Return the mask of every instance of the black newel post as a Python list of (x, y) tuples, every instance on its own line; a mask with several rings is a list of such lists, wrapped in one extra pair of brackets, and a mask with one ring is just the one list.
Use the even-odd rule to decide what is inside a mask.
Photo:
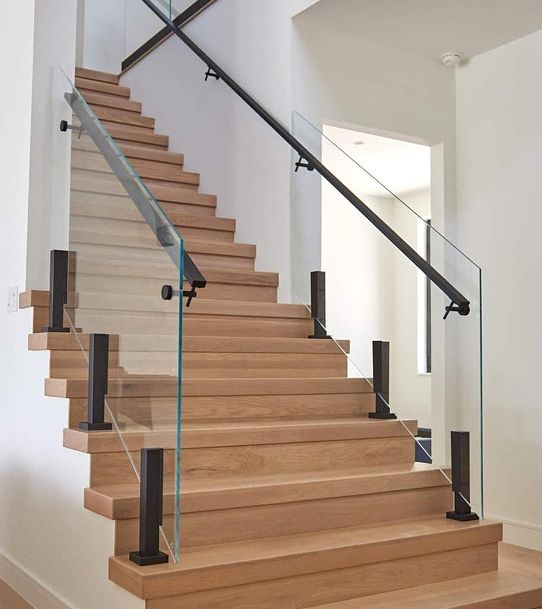
[(389, 359), (390, 346), (389, 342), (379, 341), (373, 341), (373, 377), (374, 391), (376, 395), (376, 409), (374, 413), (369, 413), (369, 418), (386, 420), (389, 419), (397, 419), (397, 416), (390, 412), (389, 399), (390, 357)]
[(141, 449), (140, 481), (140, 517), (139, 550), (130, 553), (130, 560), (141, 566), (168, 563), (168, 555), (159, 550), (160, 528), (162, 521), (163, 491), (163, 465), (164, 453), (163, 449)]
[(49, 294), (49, 325), (43, 330), (49, 332), (70, 332), (69, 328), (64, 328), (64, 308), (67, 303), (68, 293), (68, 262), (69, 252), (61, 250), (52, 250), (50, 253), (50, 271)]
[(326, 298), (325, 273), (320, 271), (311, 272), (311, 312), (314, 323), (314, 334), (308, 337), (312, 339), (329, 339), (330, 337), (326, 331)]
[(479, 520), (479, 516), (471, 511), (470, 500), (470, 436), (469, 432), (463, 432), (451, 431), (451, 438), (452, 470), (452, 488), (454, 495), (454, 510), (446, 513), (447, 518), (465, 522), (466, 521)]
[(100, 431), (112, 429), (112, 424), (105, 422), (104, 418), (105, 406), (105, 397), (107, 393), (108, 381), (109, 353), (109, 335), (103, 334), (89, 334), (89, 341), (88, 393), (88, 421), (79, 423), (80, 429), (88, 431)]

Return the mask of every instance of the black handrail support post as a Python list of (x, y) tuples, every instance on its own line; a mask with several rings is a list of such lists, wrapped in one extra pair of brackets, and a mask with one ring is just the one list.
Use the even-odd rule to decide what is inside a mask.
[(451, 431), (452, 478), (452, 490), (454, 494), (454, 510), (446, 513), (447, 518), (463, 522), (477, 520), (479, 520), (479, 516), (472, 512), (470, 504), (470, 436), (469, 432), (465, 432)]
[(109, 335), (103, 334), (89, 334), (88, 371), (88, 421), (79, 423), (79, 428), (86, 431), (103, 431), (112, 430), (112, 424), (104, 421), (105, 405), (105, 397), (107, 393), (108, 381), (109, 351)]
[(168, 555), (159, 550), (160, 528), (162, 524), (163, 502), (163, 468), (164, 450), (159, 448), (153, 449), (141, 449), (140, 482), (140, 516), (139, 539), (139, 550), (130, 553), (129, 559), (140, 566), (145, 566), (168, 563)]
[(43, 330), (47, 332), (69, 332), (70, 329), (64, 327), (64, 309), (68, 299), (68, 276), (69, 252), (62, 250), (52, 250), (50, 253), (50, 273), (49, 296), (49, 325)]
[(314, 334), (308, 337), (311, 339), (327, 339), (331, 338), (326, 331), (326, 296), (325, 273), (320, 271), (311, 272), (311, 314), (314, 321)]
[(373, 341), (373, 386), (376, 397), (376, 407), (375, 412), (369, 413), (368, 418), (384, 420), (397, 419), (397, 416), (391, 412), (389, 404), (390, 352), (390, 343), (382, 341)]

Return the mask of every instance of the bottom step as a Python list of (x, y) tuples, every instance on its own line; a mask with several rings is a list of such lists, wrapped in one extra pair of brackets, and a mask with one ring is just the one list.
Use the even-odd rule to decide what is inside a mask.
[(542, 581), (503, 571), (489, 573), (433, 584), (329, 604), (314, 606), (309, 609), (540, 609), (542, 605)]

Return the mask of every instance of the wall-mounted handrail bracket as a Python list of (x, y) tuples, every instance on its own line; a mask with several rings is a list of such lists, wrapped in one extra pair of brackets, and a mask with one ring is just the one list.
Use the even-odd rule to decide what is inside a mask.
[[(173, 288), (173, 286), (167, 284), (162, 287), (161, 292), (161, 296), (163, 300), (168, 301), (173, 300), (174, 297), (181, 297), (181, 291)], [(197, 285), (192, 285), (190, 290), (183, 290), (182, 293), (183, 298), (187, 298), (186, 307), (190, 307), (192, 300), (197, 297)]]
[(470, 304), (467, 302), (460, 303), (459, 305), (455, 305), (453, 301), (452, 301), (449, 306), (445, 307), (445, 313), (443, 319), (446, 320), (451, 312), (457, 312), (461, 316), (465, 316), (469, 315), (470, 311)]
[(205, 82), (207, 82), (209, 78), (213, 78), (217, 80), (217, 81), (220, 80), (220, 76), (210, 67), (208, 67), (208, 69), (205, 73)]
[(297, 173), (298, 172), (300, 168), (304, 168), (311, 172), (315, 170), (315, 169), (314, 165), (309, 162), (311, 161), (305, 160), (301, 155), (298, 160), (295, 164), (295, 173)]
[(71, 130), (72, 131), (76, 132), (78, 135), (78, 139), (80, 139), (83, 134), (85, 130), (82, 124), (78, 126), (69, 124), (66, 120), (62, 120), (60, 123), (60, 131), (65, 133)]

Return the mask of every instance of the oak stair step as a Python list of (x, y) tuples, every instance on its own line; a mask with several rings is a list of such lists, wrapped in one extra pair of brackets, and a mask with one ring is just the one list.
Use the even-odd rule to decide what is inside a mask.
[(117, 142), (122, 147), (123, 143), (136, 143), (139, 145), (143, 144), (167, 150), (169, 143), (169, 136), (155, 133), (148, 129), (142, 129), (138, 130), (136, 127), (124, 126), (118, 123), (107, 121), (102, 121), (109, 133)]
[[(186, 595), (223, 587), (237, 587), (236, 593), (247, 595), (241, 587), (257, 583), (264, 586), (268, 600), (274, 600), (273, 583), (288, 580), (293, 587), (299, 587), (306, 575), (335, 574), (335, 586), (327, 591), (338, 599), (351, 591), (342, 589), (339, 575), (354, 567), (382, 565), (397, 572), (397, 561), (420, 564), (419, 557), (430, 558), (433, 565), (441, 554), (449, 555), (461, 549), (486, 548), (486, 560), (479, 560), (479, 566), (474, 568), (473, 573), (488, 571), (487, 563), (494, 553), (495, 564), (497, 557), (497, 544), (502, 538), (502, 525), (487, 522), (459, 523), (440, 517), (369, 527), (352, 527), (210, 546), (184, 549), (181, 562), (142, 568), (130, 562), (127, 556), (110, 558), (109, 571), (111, 580), (141, 598), (150, 599)], [(384, 577), (381, 582), (373, 581), (373, 585), (382, 589), (391, 584)], [(461, 572), (461, 564), (454, 569), (450, 560), (449, 578), (453, 578), (456, 570)], [(411, 573), (411, 580), (415, 586), (416, 578)], [(190, 606), (189, 596), (185, 605)], [(307, 589), (299, 591), (307, 595)]]
[(542, 607), (542, 581), (514, 573), (503, 571), (496, 571), (423, 586), (329, 604), (313, 606), (309, 609), (537, 609)]
[[(286, 353), (309, 354), (326, 354), (349, 353), (349, 341), (342, 341), (280, 338), (270, 337), (186, 337), (183, 342), (183, 352), (246, 353)], [(29, 334), (28, 344), (29, 350), (74, 351), (88, 348), (89, 340), (88, 334), (80, 334), (77, 339), (72, 333), (43, 333)], [(122, 341), (122, 352), (177, 352), (178, 346), (178, 338), (166, 335), (162, 336), (157, 335), (151, 339), (145, 335), (125, 335)], [(110, 336), (110, 352), (118, 350), (118, 337)], [(39, 299), (41, 304), (47, 305), (46, 301)]]
[[(208, 379), (186, 380), (182, 385), (182, 394), (187, 397), (198, 396), (218, 396), (297, 395), (373, 394), (372, 386), (364, 379), (347, 378), (315, 379), (301, 379)], [(108, 387), (108, 397), (168, 397), (177, 395), (177, 377), (147, 376), (126, 377), (119, 382), (111, 380)], [(51, 397), (74, 398), (86, 398), (88, 386), (87, 379), (45, 379), (45, 394)]]
[(87, 91), (83, 95), (87, 103), (93, 105), (112, 108), (140, 114), (142, 111), (142, 105), (141, 103), (117, 96)]
[(126, 99), (130, 99), (130, 89), (127, 87), (119, 85), (85, 78), (76, 76), (75, 83), (76, 87), (83, 96), (88, 92), (90, 92), (111, 95), (117, 97), (121, 97)]
[(90, 104), (93, 111), (101, 121), (111, 123), (118, 123), (120, 126), (130, 128), (145, 129), (151, 133), (154, 132), (155, 124), (155, 118), (144, 116), (137, 112), (130, 111), (111, 107), (109, 106), (102, 106), (95, 104)]
[[(251, 506), (259, 506), (362, 495), (432, 488), (440, 486), (449, 487), (448, 481), (438, 468), (432, 465), (413, 463), (359, 468), (352, 470), (294, 473), (284, 473), (272, 475), (246, 476), (208, 479), (204, 478), (188, 478), (182, 482), (182, 513), (229, 509)], [(89, 487), (85, 492), (85, 506), (111, 520), (139, 518), (139, 484)], [(164, 495), (164, 514), (172, 514), (174, 510), (174, 489), (166, 485)]]
[[(406, 436), (414, 438), (417, 431), (417, 422), (412, 420), (392, 421), (380, 421), (358, 417), (356, 418), (312, 420), (265, 421), (206, 423), (195, 423), (187, 422), (182, 425), (181, 436), (183, 449), (226, 446), (243, 446), (348, 440), (355, 439), (369, 439)], [(127, 448), (132, 451), (159, 446), (165, 449), (175, 449), (177, 445), (177, 430), (173, 427), (161, 430), (122, 430), (122, 442), (115, 431), (90, 433), (75, 429), (64, 429), (64, 447), (91, 454), (100, 453), (122, 452)]]
[(115, 84), (119, 84), (119, 75), (102, 71), (80, 67), (75, 67), (75, 76), (78, 77), (101, 82), (105, 82)]

